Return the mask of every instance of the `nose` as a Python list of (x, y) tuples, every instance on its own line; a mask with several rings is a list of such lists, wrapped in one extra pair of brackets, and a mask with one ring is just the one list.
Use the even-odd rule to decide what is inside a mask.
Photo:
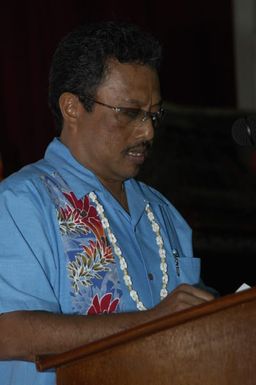
[(146, 118), (148, 119), (144, 119), (139, 122), (137, 126), (136, 132), (137, 134), (137, 138), (143, 140), (147, 141), (151, 141), (154, 137), (154, 131), (153, 122), (151, 117)]

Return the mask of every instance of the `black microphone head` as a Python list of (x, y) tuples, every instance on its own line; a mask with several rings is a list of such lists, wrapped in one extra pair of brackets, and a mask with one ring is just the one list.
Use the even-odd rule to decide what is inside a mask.
[(236, 143), (243, 146), (255, 146), (256, 144), (256, 118), (250, 117), (246, 117), (248, 118), (241, 118), (235, 121), (232, 127), (232, 136)]

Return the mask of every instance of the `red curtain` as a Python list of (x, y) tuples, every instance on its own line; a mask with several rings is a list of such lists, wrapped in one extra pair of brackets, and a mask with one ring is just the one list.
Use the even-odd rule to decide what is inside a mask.
[(161, 76), (163, 94), (164, 98), (182, 104), (225, 106), (234, 104), (234, 80), (233, 73), (231, 13), (230, 0), (215, 0), (210, 3), (203, 0), (192, 2), (188, 0), (159, 1), (147, 0), (122, 2), (115, 0), (110, 1), (55, 0), (19, 1), (9, 0), (1, 5), (0, 42), (1, 49), (0, 72), (0, 115), (1, 119), (0, 150), (4, 164), (4, 172), (6, 176), (24, 165), (42, 157), (46, 145), (54, 135), (53, 123), (47, 104), (48, 73), (52, 54), (60, 38), (76, 25), (82, 22), (109, 19), (118, 19), (136, 22), (152, 31), (163, 43), (165, 55)]

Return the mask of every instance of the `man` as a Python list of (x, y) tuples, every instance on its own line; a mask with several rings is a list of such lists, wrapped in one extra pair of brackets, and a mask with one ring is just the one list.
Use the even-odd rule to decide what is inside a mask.
[(162, 117), (161, 97), (158, 75), (161, 53), (159, 42), (134, 26), (121, 23), (108, 22), (82, 26), (67, 36), (60, 44), (54, 56), (50, 76), (50, 105), (60, 132), (47, 149), (44, 159), (23, 169), (2, 182), (0, 186), (0, 331), (0, 362), (1, 384), (54, 384), (54, 373), (37, 373), (33, 361), (36, 355), (62, 352), (155, 318), (214, 299), (211, 294), (196, 287), (200, 280), (199, 258), (193, 258), (190, 228), (171, 204), (158, 192), (134, 179), (146, 157)]

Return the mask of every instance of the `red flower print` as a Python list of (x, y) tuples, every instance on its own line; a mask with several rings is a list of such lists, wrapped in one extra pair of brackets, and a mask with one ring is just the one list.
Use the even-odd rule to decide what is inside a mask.
[(104, 295), (99, 299), (98, 295), (96, 294), (93, 299), (92, 304), (88, 310), (87, 313), (88, 315), (92, 315), (106, 313), (111, 313), (115, 312), (120, 300), (121, 299), (117, 298), (112, 301), (112, 293), (108, 293)]
[(99, 257), (100, 257), (101, 262), (108, 263), (114, 263), (114, 257), (113, 255), (111, 246), (107, 246), (106, 239), (107, 238), (103, 238), (99, 241), (95, 242), (91, 240), (89, 242), (89, 246), (82, 245), (82, 247), (88, 258), (91, 259), (96, 260), (98, 256)]
[(93, 205), (90, 204), (90, 201), (88, 196), (86, 196), (80, 199), (77, 199), (74, 193), (70, 192), (71, 193), (64, 193), (64, 195), (72, 205), (77, 216), (79, 216), (79, 220), (85, 224), (94, 233), (98, 239), (100, 239), (105, 236), (104, 235), (104, 231), (100, 220), (96, 209)]
[(93, 217), (97, 217), (97, 212), (94, 206), (90, 205), (89, 198), (88, 196), (83, 197), (85, 198), (77, 199), (74, 193), (73, 192), (67, 193), (64, 192), (64, 196), (66, 197), (73, 207), (77, 209), (81, 212), (87, 215), (88, 218)]
[(58, 212), (58, 218), (61, 232), (64, 234), (71, 233), (86, 233), (90, 230), (81, 219), (80, 215), (79, 214), (76, 209), (73, 208), (66, 204), (65, 208), (60, 208)]

